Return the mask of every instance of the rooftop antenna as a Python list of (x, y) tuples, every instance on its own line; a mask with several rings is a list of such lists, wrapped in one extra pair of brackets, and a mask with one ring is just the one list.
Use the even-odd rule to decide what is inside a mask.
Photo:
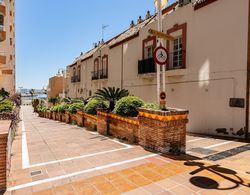
[(102, 42), (104, 42), (104, 31), (105, 31), (108, 26), (109, 28), (109, 25), (106, 25), (102, 24)]

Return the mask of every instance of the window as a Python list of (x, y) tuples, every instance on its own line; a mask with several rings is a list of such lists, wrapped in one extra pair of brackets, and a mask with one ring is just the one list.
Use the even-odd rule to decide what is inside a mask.
[(173, 67), (171, 68), (176, 69), (182, 67), (182, 37), (180, 37), (176, 38), (173, 42)]
[(10, 38), (10, 45), (14, 44), (13, 43), (12, 38)]
[(95, 59), (94, 64), (94, 72), (98, 72), (99, 68), (99, 60), (97, 59)]
[(168, 30), (167, 29), (167, 34), (175, 38), (174, 39), (173, 41), (167, 41), (167, 50), (169, 51), (169, 55), (168, 59), (167, 68), (168, 70), (175, 69), (182, 69), (186, 68), (186, 59), (187, 39), (187, 23), (186, 23), (179, 25), (180, 24), (175, 24), (173, 27)]
[(77, 69), (78, 73), (78, 82), (80, 82), (81, 69), (80, 65), (79, 67), (78, 65), (78, 71)]
[(102, 58), (102, 71), (101, 78), (108, 78), (108, 56), (106, 55), (105, 54)]
[(148, 59), (153, 58), (153, 53), (156, 46), (156, 37), (152, 36), (154, 37), (150, 37), (149, 35), (149, 37), (143, 40), (143, 57), (142, 55), (143, 59), (147, 60), (145, 59)]
[(148, 59), (153, 57), (154, 47), (153, 45), (150, 45), (144, 48), (145, 51), (144, 52), (144, 59)]
[(0, 30), (3, 31), (4, 20), (4, 16), (2, 15), (0, 15)]
[(74, 66), (73, 71), (73, 76), (76, 76), (76, 68)]

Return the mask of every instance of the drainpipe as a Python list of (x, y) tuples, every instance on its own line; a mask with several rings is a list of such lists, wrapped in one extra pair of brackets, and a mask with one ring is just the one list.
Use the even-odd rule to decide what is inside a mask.
[(250, 93), (249, 95), (250, 91), (249, 89), (250, 85), (250, 2), (247, 3), (249, 4), (248, 9), (249, 14), (248, 17), (248, 48), (247, 55), (248, 53), (247, 57), (248, 55), (247, 62), (247, 78), (246, 95), (246, 110), (245, 127), (245, 138), (249, 141), (250, 141), (249, 138), (249, 101)]
[(122, 43), (121, 53), (122, 51), (121, 56), (121, 89), (123, 89), (123, 73), (124, 59), (123, 60), (124, 56), (124, 46)]

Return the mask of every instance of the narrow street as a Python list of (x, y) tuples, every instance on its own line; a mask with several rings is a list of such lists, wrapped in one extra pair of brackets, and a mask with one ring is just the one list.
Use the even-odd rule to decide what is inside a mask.
[(187, 155), (177, 156), (165, 156), (149, 152), (137, 145), (129, 145), (118, 140), (102, 136), (95, 132), (92, 132), (82, 128), (38, 117), (29, 106), (23, 106), (21, 112), (22, 122), (20, 123), (17, 135), (13, 143), (12, 155), (12, 163), (7, 194), (114, 194), (209, 194), (250, 194), (250, 175), (245, 174), (249, 170), (250, 152), (250, 148), (249, 144), (237, 141), (216, 139), (207, 137), (187, 136)]

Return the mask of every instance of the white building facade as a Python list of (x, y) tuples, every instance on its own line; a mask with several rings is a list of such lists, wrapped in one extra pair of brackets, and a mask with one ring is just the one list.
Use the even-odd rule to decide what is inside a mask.
[[(245, 138), (249, 128), (249, 61), (249, 0), (197, 0), (196, 2), (183, 5), (176, 3), (163, 10), (163, 29), (165, 33), (174, 37), (174, 41), (165, 41), (164, 46), (168, 49), (169, 57), (166, 66), (166, 82), (167, 106), (188, 109), (190, 113), (189, 117), (188, 132), (227, 136)], [(73, 98), (86, 98), (94, 94), (96, 90), (105, 87), (112, 86), (128, 89), (130, 93), (141, 98), (146, 102), (157, 102), (157, 93), (156, 68), (152, 56), (157, 43), (156, 37), (150, 36), (148, 32), (150, 28), (157, 29), (157, 17), (147, 14), (144, 20), (140, 19), (126, 31), (86, 53), (79, 56), (67, 69), (70, 77), (66, 96)]]

